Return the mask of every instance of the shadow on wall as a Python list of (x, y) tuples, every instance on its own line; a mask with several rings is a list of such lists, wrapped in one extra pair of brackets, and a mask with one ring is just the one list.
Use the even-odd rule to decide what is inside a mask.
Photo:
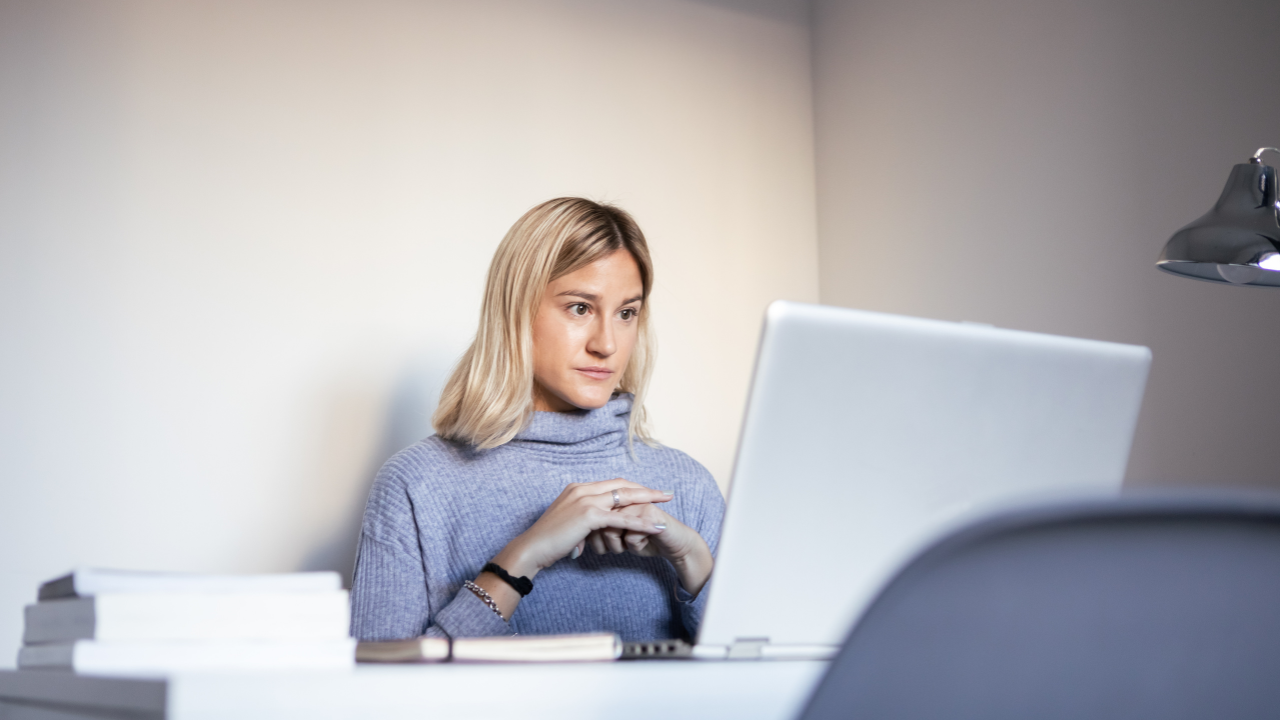
[[(345, 587), (350, 587), (364, 507), (374, 477), (384, 462), (397, 452), (432, 434), (431, 419), (452, 365), (434, 359), (413, 364), (400, 376), (386, 402), (385, 420), (374, 450), (366, 459), (358, 476), (353, 478), (349, 470), (335, 484), (347, 488), (350, 499), (341, 510), (326, 539), (307, 555), (298, 569), (302, 571), (332, 570), (340, 573)], [(342, 428), (349, 426), (351, 418), (347, 414), (352, 402), (336, 403), (326, 424), (323, 462), (328, 463), (348, 439), (342, 436)], [(329, 465), (344, 466), (340, 461)]]

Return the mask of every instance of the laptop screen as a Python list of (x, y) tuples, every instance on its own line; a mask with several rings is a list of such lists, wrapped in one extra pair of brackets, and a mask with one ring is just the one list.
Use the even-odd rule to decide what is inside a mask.
[(1123, 479), (1151, 357), (1143, 347), (779, 301), (768, 309), (737, 454), (715, 573), (698, 639), (700, 645), (729, 645), (741, 638), (767, 639), (770, 644), (840, 644), (853, 622), (889, 576), (926, 542), (955, 524), (1003, 505), (1050, 495), (1116, 492)]

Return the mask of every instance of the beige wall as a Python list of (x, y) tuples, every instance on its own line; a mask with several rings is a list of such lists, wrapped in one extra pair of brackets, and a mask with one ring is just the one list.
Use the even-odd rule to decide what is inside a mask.
[(822, 302), (831, 304), (1149, 345), (1154, 353), (1153, 369), (1128, 474), (1131, 483), (1280, 485), (1276, 430), (1280, 425), (1280, 292), (1189, 281), (1159, 273), (1153, 263), (1169, 235), (1213, 206), (1233, 164), (1246, 161), (1258, 146), (1280, 144), (1280, 94), (1275, 93), (1276, 42), (1280, 5), (1272, 0), (1091, 1), (1011, 0), (816, 0), (814, 10), (816, 129)]
[(577, 194), (618, 202), (638, 216), (658, 263), (654, 309), (661, 349), (651, 406), (659, 438), (692, 454), (727, 482), (761, 311), (775, 297), (817, 301), (808, 8), (801, 2), (577, 1), (427, 2), (0, 2), (0, 545), (0, 664), (13, 664), (22, 607), (40, 582), (77, 564), (214, 571), (347, 568), (366, 485), (385, 456), (425, 435), (439, 384), (473, 332), (484, 269), (504, 230), (529, 206), (556, 195)]

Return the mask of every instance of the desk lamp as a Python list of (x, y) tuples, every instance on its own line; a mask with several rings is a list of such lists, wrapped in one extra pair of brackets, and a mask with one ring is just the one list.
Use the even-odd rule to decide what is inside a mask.
[(1276, 148), (1260, 148), (1248, 162), (1234, 166), (1222, 194), (1211, 211), (1176, 232), (1167, 243), (1157, 262), (1157, 267), (1169, 273), (1201, 280), (1239, 285), (1271, 286), (1280, 287), (1280, 204), (1277, 200), (1277, 173), (1275, 168), (1262, 163), (1261, 156), (1268, 151), (1280, 154)]

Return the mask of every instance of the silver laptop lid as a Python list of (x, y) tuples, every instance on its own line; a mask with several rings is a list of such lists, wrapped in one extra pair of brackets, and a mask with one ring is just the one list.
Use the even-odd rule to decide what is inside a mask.
[(1122, 482), (1151, 358), (1148, 348), (790, 302), (774, 302), (767, 311), (734, 470), (715, 572), (698, 640), (699, 646), (837, 645), (885, 579), (919, 546), (961, 519), (997, 505), (1045, 494), (1115, 492)]

